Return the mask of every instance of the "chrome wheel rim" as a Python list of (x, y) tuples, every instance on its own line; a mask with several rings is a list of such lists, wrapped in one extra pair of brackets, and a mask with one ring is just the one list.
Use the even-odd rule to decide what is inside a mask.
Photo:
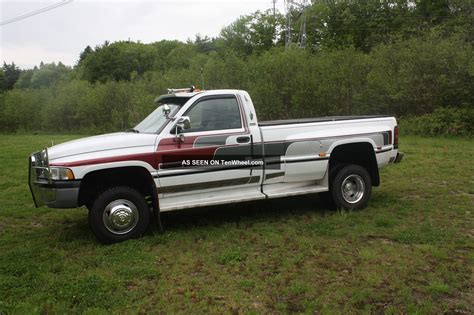
[(347, 203), (354, 204), (358, 202), (363, 198), (365, 190), (365, 184), (361, 176), (353, 174), (346, 177), (343, 181), (341, 185), (342, 197)]
[(134, 229), (138, 223), (139, 216), (137, 208), (134, 203), (128, 200), (124, 199), (119, 199), (111, 202), (106, 206), (103, 215), (103, 223), (107, 230), (114, 234), (122, 235), (127, 233)]

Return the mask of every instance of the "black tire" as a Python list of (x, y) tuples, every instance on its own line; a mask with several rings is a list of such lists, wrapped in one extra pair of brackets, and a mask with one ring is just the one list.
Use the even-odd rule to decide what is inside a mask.
[(143, 195), (138, 191), (132, 188), (124, 186), (109, 188), (97, 196), (89, 213), (88, 219), (91, 230), (100, 242), (107, 244), (121, 242), (130, 239), (142, 236), (146, 231), (149, 225), (150, 219), (150, 210)]
[[(362, 209), (366, 207), (370, 198), (372, 187), (371, 177), (366, 169), (358, 165), (347, 165), (340, 169), (335, 176), (330, 186), (330, 191), (335, 205), (337, 209), (353, 210)], [(343, 183), (347, 189), (343, 188)]]
[(93, 206), (93, 203), (91, 202), (89, 202), (84, 205), (87, 209), (89, 212), (90, 212)]

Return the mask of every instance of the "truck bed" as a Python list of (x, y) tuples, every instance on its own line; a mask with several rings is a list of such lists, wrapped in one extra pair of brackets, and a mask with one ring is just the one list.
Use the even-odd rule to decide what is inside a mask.
[(337, 121), (346, 120), (366, 119), (375, 118), (380, 118), (391, 117), (386, 115), (369, 115), (365, 116), (330, 116), (324, 117), (308, 118), (294, 119), (280, 120), (262, 121), (257, 124), (262, 127), (267, 126), (285, 125), (292, 124), (314, 123), (319, 122)]

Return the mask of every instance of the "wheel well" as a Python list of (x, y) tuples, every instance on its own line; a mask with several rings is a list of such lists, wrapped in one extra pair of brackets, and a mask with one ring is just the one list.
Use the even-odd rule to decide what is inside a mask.
[(149, 171), (142, 167), (119, 167), (121, 168), (116, 168), (93, 171), (89, 173), (82, 179), (78, 198), (79, 206), (87, 205), (93, 202), (99, 193), (113, 186), (128, 186), (138, 190), (144, 195), (148, 202), (152, 205), (154, 209), (158, 209), (158, 199), (154, 181)]
[(356, 164), (361, 166), (365, 168), (370, 174), (373, 186), (379, 186), (380, 182), (378, 167), (376, 158), (375, 153), (373, 147), (370, 143), (366, 142), (360, 142), (356, 143), (343, 144), (338, 146), (331, 152), (329, 164), (329, 170), (335, 168), (339, 165), (344, 164)]

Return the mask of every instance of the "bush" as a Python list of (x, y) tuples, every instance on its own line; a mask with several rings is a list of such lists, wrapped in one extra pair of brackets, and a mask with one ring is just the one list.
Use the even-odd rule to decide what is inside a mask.
[(432, 113), (416, 117), (411, 117), (401, 118), (399, 121), (401, 133), (402, 132), (406, 134), (431, 136), (442, 135), (453, 135), (474, 136), (474, 108), (468, 106), (460, 108), (439, 108)]
[(367, 56), (350, 48), (336, 51), (325, 51), (312, 54), (304, 50), (293, 50), (273, 49), (260, 56), (256, 56), (248, 61), (247, 72), (249, 80), (248, 89), (257, 111), (260, 120), (311, 117), (334, 115), (348, 115), (361, 113), (361, 95), (366, 87), (367, 65)]
[(443, 39), (436, 36), (427, 36), (423, 38), (414, 38), (405, 41), (379, 46), (369, 55), (371, 60), (371, 70), (367, 77), (368, 85), (367, 93), (364, 97), (365, 103), (371, 106), (371, 113), (391, 114), (399, 116), (424, 115), (448, 104), (453, 107), (458, 107), (466, 103), (472, 102), (473, 84), (474, 75), (468, 71), (472, 66), (472, 45), (455, 36)]

